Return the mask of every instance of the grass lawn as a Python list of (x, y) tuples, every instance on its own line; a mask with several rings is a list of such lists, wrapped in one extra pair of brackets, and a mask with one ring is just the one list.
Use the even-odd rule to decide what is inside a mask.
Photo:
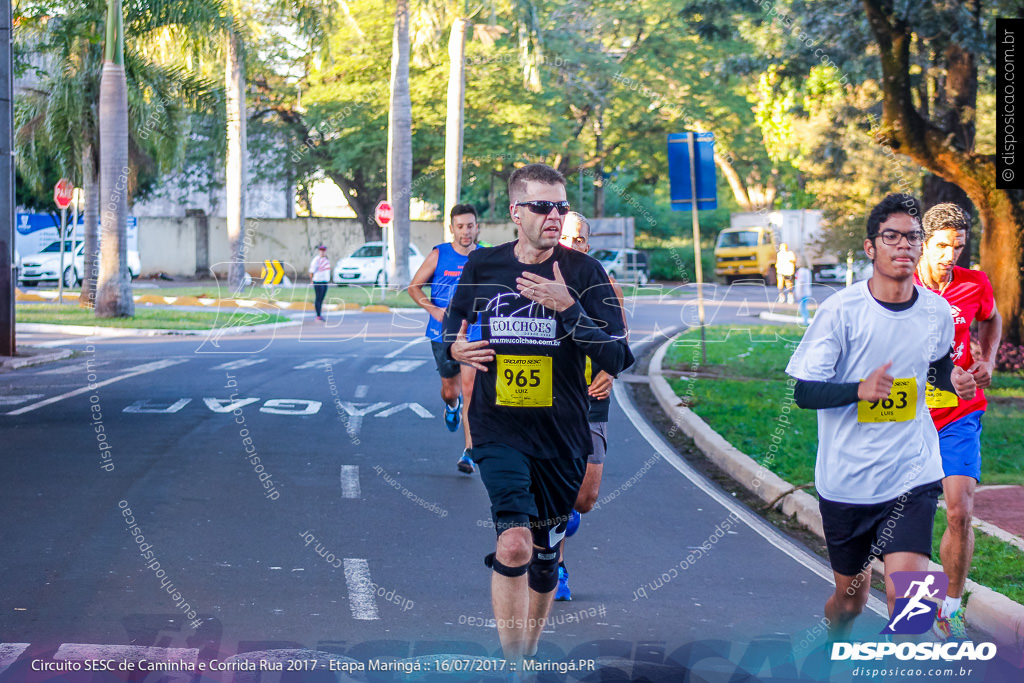
[(241, 310), (235, 309), (218, 312), (201, 312), (181, 311), (170, 308), (153, 308), (137, 307), (133, 318), (96, 318), (90, 309), (79, 308), (76, 304), (18, 304), (16, 310), (17, 322), (150, 329), (205, 330), (280, 322), (287, 322), (289, 318), (272, 312), (250, 309)]
[[(783, 371), (804, 329), (797, 326), (751, 326), (745, 328), (706, 327), (707, 365), (702, 367), (698, 330), (689, 330), (668, 350), (663, 366), (664, 370), (697, 371), (696, 376), (666, 377), (676, 393), (690, 404), (691, 409), (738, 449), (794, 485), (812, 483), (817, 445), (817, 421), (814, 411), (798, 409), (792, 402), (792, 387)], [(1024, 376), (996, 374), (989, 391), (989, 407), (983, 420), (982, 443), (982, 484), (1024, 484), (1024, 431), (1020, 427), (1024, 396)], [(1024, 553), (994, 538), (979, 534), (971, 578), (1019, 601), (1024, 600)], [(945, 516), (940, 510), (941, 522), (936, 517), (936, 544), (945, 526)], [(774, 452), (770, 451), (773, 436), (779, 439)]]

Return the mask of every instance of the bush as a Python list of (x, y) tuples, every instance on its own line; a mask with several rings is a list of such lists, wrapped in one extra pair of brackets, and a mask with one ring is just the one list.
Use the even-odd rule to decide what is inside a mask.
[[(648, 256), (650, 279), (658, 281), (684, 282), (688, 283), (696, 281), (694, 251), (691, 244), (676, 247), (644, 249)], [(703, 278), (705, 282), (714, 282), (714, 260), (713, 249), (702, 247)]]
[(995, 370), (1003, 372), (1018, 373), (1024, 372), (1024, 346), (1015, 345), (1008, 342), (1004, 342), (1000, 346), (997, 353)]

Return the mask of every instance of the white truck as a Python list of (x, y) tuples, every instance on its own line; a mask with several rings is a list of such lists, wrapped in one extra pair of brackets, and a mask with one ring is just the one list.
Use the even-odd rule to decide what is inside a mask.
[(720, 233), (715, 247), (716, 275), (728, 283), (740, 278), (763, 278), (769, 286), (776, 284), (775, 263), (779, 245), (784, 243), (797, 254), (798, 267), (807, 263), (812, 266), (838, 262), (834, 257), (822, 253), (816, 242), (820, 235), (822, 211), (810, 209), (733, 213), (730, 218), (730, 227)]

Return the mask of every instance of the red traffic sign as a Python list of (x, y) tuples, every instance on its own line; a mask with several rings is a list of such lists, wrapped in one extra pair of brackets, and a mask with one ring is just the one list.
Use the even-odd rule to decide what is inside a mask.
[(379, 226), (383, 227), (392, 221), (394, 213), (393, 208), (387, 201), (382, 201), (375, 207), (375, 219)]
[(57, 182), (54, 188), (54, 201), (59, 209), (67, 209), (71, 204), (74, 194), (74, 185), (70, 180), (63, 178)]

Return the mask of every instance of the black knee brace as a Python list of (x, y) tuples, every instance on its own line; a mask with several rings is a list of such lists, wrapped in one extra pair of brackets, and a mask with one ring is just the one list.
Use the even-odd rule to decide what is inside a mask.
[[(515, 578), (521, 576), (527, 572), (529, 564), (525, 564), (517, 567), (510, 567), (499, 562), (496, 558), (495, 553), (489, 553), (484, 560), (484, 564), (495, 572), (503, 576)], [(557, 584), (557, 576), (556, 581)]]
[(554, 548), (542, 548), (534, 547), (532, 560), (529, 566), (529, 572), (528, 583), (530, 588), (537, 593), (547, 593), (556, 589), (558, 581), (558, 566), (559, 548), (557, 543)]

